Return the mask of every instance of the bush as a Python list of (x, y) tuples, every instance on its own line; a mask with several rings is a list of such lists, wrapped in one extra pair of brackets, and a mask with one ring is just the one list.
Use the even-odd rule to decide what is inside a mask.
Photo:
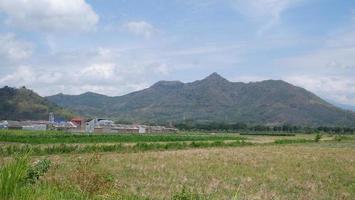
[(314, 141), (317, 142), (319, 142), (321, 138), (321, 134), (317, 133), (319, 134), (316, 134)]
[(50, 160), (46, 159), (42, 160), (40, 160), (35, 163), (34, 166), (30, 167), (27, 172), (27, 174), (26, 181), (32, 184), (33, 184), (42, 176), (47, 172), (50, 166)]

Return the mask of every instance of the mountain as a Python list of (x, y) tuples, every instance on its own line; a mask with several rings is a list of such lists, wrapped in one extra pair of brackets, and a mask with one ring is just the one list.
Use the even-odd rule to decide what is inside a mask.
[(331, 100), (326, 100), (336, 106), (345, 110), (347, 110), (355, 112), (355, 106), (346, 104), (344, 104)]
[(338, 108), (327, 102), (310, 92), (302, 88), (294, 86), (286, 82), (279, 80), (269, 80), (258, 82), (245, 83), (239, 82), (230, 82), (216, 73), (213, 73), (204, 79), (188, 83), (184, 83), (177, 81), (160, 81), (146, 89), (128, 94), (123, 96), (111, 97), (93, 93), (87, 93), (79, 95), (68, 95), (60, 94), (48, 97), (49, 100), (59, 105), (70, 109), (80, 114), (88, 116), (107, 117), (119, 120), (134, 122), (180, 122), (186, 120), (192, 120), (196, 122), (224, 122), (231, 123), (242, 122), (252, 124), (278, 125), (284, 124), (318, 126), (320, 125), (355, 126), (355, 113)]
[(334, 104), (341, 108), (347, 110), (355, 112), (355, 106), (349, 105), (341, 104), (337, 103), (339, 104)]
[(6, 87), (0, 88), (0, 120), (44, 120), (48, 119), (49, 112), (54, 112), (56, 115), (56, 117), (65, 118), (70, 118), (73, 114), (67, 110), (62, 108), (42, 97), (30, 90), (23, 87), (18, 89), (5, 86)]

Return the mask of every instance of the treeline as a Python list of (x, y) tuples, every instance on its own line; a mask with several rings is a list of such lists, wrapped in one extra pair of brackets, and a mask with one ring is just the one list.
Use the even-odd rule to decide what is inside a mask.
[(225, 132), (240, 131), (244, 131), (267, 132), (278, 132), (301, 133), (318, 133), (325, 132), (323, 133), (342, 134), (355, 134), (355, 128), (343, 127), (324, 127), (326, 126), (318, 127), (311, 127), (295, 126), (286, 124), (281, 126), (276, 126), (254, 125), (250, 125), (243, 123), (236, 123), (232, 124), (222, 123), (179, 123), (174, 126), (180, 130), (189, 131), (221, 131)]

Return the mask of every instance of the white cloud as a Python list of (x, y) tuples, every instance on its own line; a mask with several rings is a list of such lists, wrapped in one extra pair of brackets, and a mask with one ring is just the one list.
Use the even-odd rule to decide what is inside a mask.
[(80, 76), (83, 76), (92, 79), (100, 79), (98, 80), (107, 79), (111, 79), (115, 77), (115, 70), (116, 66), (112, 63), (101, 63), (99, 64), (94, 64), (86, 68), (81, 71)]
[(258, 18), (258, 20), (265, 17), (272, 18), (279, 18), (283, 12), (293, 6), (302, 1), (303, 0), (255, 0), (251, 1), (239, 0), (232, 0), (230, 1), (234, 3), (236, 9), (241, 13), (247, 16), (254, 18)]
[(123, 25), (123, 28), (129, 32), (138, 36), (142, 36), (146, 38), (151, 38), (151, 37), (159, 32), (153, 25), (145, 21), (130, 21), (132, 22), (128, 22)]
[(355, 68), (355, 46), (353, 47), (336, 48), (332, 48), (326, 49), (328, 48), (318, 50), (302, 55), (288, 58), (280, 59), (277, 63), (282, 66), (294, 67), (313, 68), (319, 68), (326, 69), (324, 68), (342, 69)]
[(8, 25), (15, 26), (21, 28), (48, 32), (64, 31), (68, 32), (77, 31), (89, 31), (94, 29), (99, 19), (99, 17), (93, 10), (90, 5), (85, 2), (85, 0), (0, 0), (0, 12), (5, 13), (7, 17), (5, 23)]
[[(33, 89), (43, 95), (52, 95), (60, 92), (70, 94), (78, 94), (89, 91), (110, 95), (119, 95), (145, 88), (157, 80), (151, 78), (162, 77), (170, 73), (168, 66), (164, 63), (152, 58), (140, 56), (138, 60), (136, 55), (132, 55), (131, 51), (127, 52), (120, 50), (100, 47), (94, 51), (79, 51), (68, 53), (59, 53), (51, 55), (45, 60), (38, 60), (38, 64), (34, 64), (30, 66), (13, 67), (9, 72), (4, 72), (0, 71), (0, 86), (6, 85), (19, 87), (24, 85), (29, 88)], [(132, 59), (132, 56), (137, 59)]]
[(340, 31), (338, 31), (329, 36), (318, 39), (324, 43), (321, 46), (308, 52), (299, 55), (283, 58), (277, 61), (278, 65), (292, 67), (315, 68), (319, 68), (326, 69), (324, 68), (341, 69), (355, 69), (355, 30), (355, 20), (347, 26), (347, 27)]
[(18, 87), (21, 86), (25, 86), (32, 83), (36, 80), (36, 77), (31, 67), (27, 66), (21, 66), (17, 68), (16, 69), (12, 74), (9, 74), (0, 79), (0, 84), (3, 85), (8, 85), (12, 86), (13, 85)]
[(236, 76), (231, 78), (231, 81), (236, 82), (242, 82), (246, 83), (253, 82), (257, 82), (269, 79), (271, 79), (265, 76), (249, 75), (242, 75), (240, 76)]
[(257, 34), (261, 34), (265, 31), (269, 29), (278, 23), (280, 19), (282, 14), (287, 10), (295, 6), (304, 1), (305, 0), (229, 0), (233, 6), (238, 12), (252, 20), (258, 22), (262, 24)]
[(0, 34), (0, 59), (1, 59), (3, 63), (4, 61), (11, 62), (15, 62), (23, 60), (29, 58), (32, 54), (33, 49), (33, 45), (31, 43), (17, 39), (15, 35), (10, 33), (8, 34)]
[(284, 80), (301, 87), (303, 87), (319, 95), (324, 98), (325, 97), (333, 100), (343, 104), (355, 105), (355, 86), (354, 77), (349, 76), (319, 75), (290, 75), (284, 77)]

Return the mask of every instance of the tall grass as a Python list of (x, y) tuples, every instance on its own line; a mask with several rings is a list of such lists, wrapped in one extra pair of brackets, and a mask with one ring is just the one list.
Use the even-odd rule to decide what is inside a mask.
[(0, 199), (4, 199), (5, 200), (10, 199), (14, 199), (15, 196), (20, 192), (20, 188), (25, 184), (24, 180), (27, 174), (29, 156), (26, 154), (20, 156), (16, 156), (14, 160), (8, 164), (5, 165), (1, 167), (0, 172)]

